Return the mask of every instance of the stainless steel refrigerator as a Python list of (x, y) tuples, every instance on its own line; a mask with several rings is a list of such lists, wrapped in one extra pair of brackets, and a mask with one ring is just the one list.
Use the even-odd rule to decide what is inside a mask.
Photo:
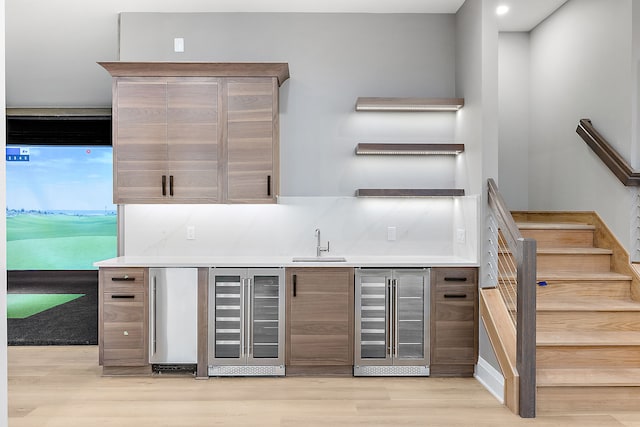
[(214, 268), (210, 272), (209, 281), (209, 314), (208, 371), (210, 376), (277, 376), (285, 374), (284, 359), (285, 308), (284, 301), (284, 268), (254, 269), (236, 269)]
[(356, 269), (355, 285), (356, 317), (355, 321), (356, 331), (354, 376), (428, 376), (430, 357), (430, 294), (429, 269), (362, 269)]
[(197, 288), (198, 276), (196, 268), (149, 268), (150, 314), (149, 347), (150, 364), (197, 364)]

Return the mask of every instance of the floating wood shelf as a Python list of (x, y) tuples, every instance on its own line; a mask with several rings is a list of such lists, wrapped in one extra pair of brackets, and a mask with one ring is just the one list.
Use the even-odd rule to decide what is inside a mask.
[(356, 148), (355, 153), (358, 155), (456, 155), (464, 152), (464, 144), (427, 143), (359, 143)]
[(287, 63), (226, 63), (204, 62), (134, 62), (116, 61), (114, 62), (97, 62), (103, 67), (114, 77), (234, 77), (277, 77), (279, 86), (289, 78), (289, 68)]
[(464, 196), (465, 192), (464, 189), (358, 189), (356, 192), (356, 197), (377, 197), (400, 198), (448, 197)]
[(395, 98), (373, 97), (359, 97), (356, 103), (356, 111), (386, 111), (390, 112), (394, 111), (409, 112), (449, 111), (456, 111), (460, 109), (464, 106), (464, 98)]

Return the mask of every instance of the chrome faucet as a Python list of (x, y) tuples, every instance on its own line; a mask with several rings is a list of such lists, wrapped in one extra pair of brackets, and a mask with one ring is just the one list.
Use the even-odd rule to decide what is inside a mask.
[(317, 255), (315, 256), (320, 257), (322, 253), (323, 252), (329, 252), (330, 247), (330, 243), (331, 242), (327, 241), (327, 245), (325, 248), (321, 247), (321, 233), (319, 228), (317, 228), (316, 230), (315, 228), (315, 233), (317, 240), (317, 249), (316, 247)]

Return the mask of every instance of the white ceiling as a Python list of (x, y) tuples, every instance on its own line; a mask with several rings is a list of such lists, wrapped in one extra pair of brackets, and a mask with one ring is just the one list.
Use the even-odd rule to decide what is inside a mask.
[[(138, 0), (124, 3), (122, 11), (149, 10), (160, 12), (297, 12), (320, 13), (456, 13), (466, 0), (182, 0), (178, 2), (174, 0)], [(529, 31), (550, 14), (568, 0), (496, 0), (496, 4), (508, 4), (512, 10), (506, 15), (499, 18), (499, 30), (504, 31)]]
[(568, 0), (496, 0), (499, 5), (508, 5), (510, 9), (506, 15), (498, 17), (498, 25), (500, 31), (529, 31), (550, 15)]

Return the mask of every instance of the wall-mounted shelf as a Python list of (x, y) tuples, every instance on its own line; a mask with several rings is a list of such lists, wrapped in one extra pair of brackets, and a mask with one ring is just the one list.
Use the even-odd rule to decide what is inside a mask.
[(464, 106), (464, 98), (399, 98), (369, 97), (358, 97), (356, 104), (355, 111), (384, 111), (391, 112), (395, 111), (406, 112), (452, 111), (457, 111)]
[(396, 198), (410, 198), (443, 197), (456, 197), (465, 195), (464, 189), (358, 189), (356, 192), (356, 197), (373, 197)]
[(464, 144), (426, 143), (359, 143), (356, 148), (355, 153), (358, 155), (456, 155), (464, 152)]

